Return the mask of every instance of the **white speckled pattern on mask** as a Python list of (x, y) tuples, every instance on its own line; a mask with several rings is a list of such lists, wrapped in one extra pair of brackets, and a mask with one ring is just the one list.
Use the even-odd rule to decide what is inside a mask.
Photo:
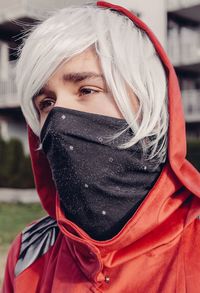
[(93, 238), (99, 240), (105, 240), (110, 238), (117, 234), (134, 213), (151, 188), (161, 171), (161, 166), (152, 161), (143, 161), (142, 156), (142, 150), (138, 143), (130, 148), (121, 150), (117, 148), (117, 144), (127, 141), (132, 133), (128, 131), (123, 134), (118, 138), (110, 142), (105, 139), (105, 135), (111, 135), (127, 126), (126, 120), (98, 114), (84, 112), (72, 109), (58, 107), (54, 107), (50, 112), (43, 126), (40, 137), (43, 150), (49, 160), (55, 184), (59, 194), (62, 208), (67, 218), (75, 223), (79, 226)]

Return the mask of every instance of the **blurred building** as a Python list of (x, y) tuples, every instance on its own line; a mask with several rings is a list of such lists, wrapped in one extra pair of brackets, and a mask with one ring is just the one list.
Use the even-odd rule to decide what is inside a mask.
[[(199, 77), (200, 71), (200, 52), (199, 39), (200, 7), (200, 1), (172, 0), (174, 1), (158, 0), (147, 1), (145, 0), (120, 0), (122, 1), (113, 0), (112, 3), (122, 5), (130, 9), (149, 25), (160, 41), (163, 46), (168, 50), (170, 57), (176, 67), (177, 72), (180, 78), (181, 86), (183, 90), (183, 95), (185, 111), (189, 134), (193, 136), (200, 136), (198, 128), (200, 121)], [(55, 8), (61, 8), (73, 4), (80, 4), (86, 2), (95, 2), (97, 1), (65, 0), (46, 0), (42, 1), (36, 0), (8, 0), (6, 1), (0, 0), (0, 132), (4, 139), (8, 139), (11, 137), (16, 137), (23, 141), (27, 153), (28, 151), (28, 145), (26, 135), (26, 124), (20, 109), (16, 94), (16, 87), (14, 81), (15, 73), (16, 51), (18, 45), (20, 45), (20, 38), (23, 27), (19, 23), (24, 23), (33, 24), (40, 16)]]
[(167, 47), (169, 56), (174, 66), (178, 76), (182, 93), (185, 115), (187, 132), (187, 136), (200, 138), (200, 0), (168, 0), (167, 13), (167, 42), (168, 46)]
[(68, 5), (84, 3), (80, 0), (50, 0), (46, 1), (32, 0), (34, 1), (26, 0), (0, 0), (0, 134), (6, 141), (13, 137), (19, 138), (23, 142), (26, 153), (28, 153), (28, 144), (26, 132), (26, 124), (20, 109), (16, 93), (16, 86), (14, 81), (15, 77), (15, 67), (17, 55), (17, 48), (21, 41), (21, 33), (24, 29), (23, 23), (32, 24), (41, 16), (45, 15), (46, 12), (58, 8), (62, 8)]

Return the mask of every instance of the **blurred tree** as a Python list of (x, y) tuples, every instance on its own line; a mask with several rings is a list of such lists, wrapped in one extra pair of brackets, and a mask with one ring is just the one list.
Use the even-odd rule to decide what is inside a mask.
[(5, 172), (5, 167), (7, 164), (7, 157), (6, 153), (7, 149), (7, 143), (3, 140), (1, 136), (0, 137), (0, 186), (3, 186), (7, 180), (6, 171)]
[(196, 139), (191, 140), (191, 139), (187, 141), (187, 158), (199, 171), (200, 169), (200, 140), (198, 139), (194, 140)]
[(25, 156), (23, 146), (20, 140), (13, 138), (6, 142), (0, 137), (0, 187), (21, 188), (34, 188), (34, 183), (31, 166), (30, 158), (29, 156)]

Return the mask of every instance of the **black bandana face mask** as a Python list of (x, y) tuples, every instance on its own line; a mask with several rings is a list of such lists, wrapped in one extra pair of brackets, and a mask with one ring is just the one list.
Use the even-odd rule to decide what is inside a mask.
[(50, 112), (42, 128), (40, 137), (43, 150), (47, 157), (51, 168), (53, 177), (59, 196), (62, 209), (66, 217), (80, 227), (94, 239), (99, 240), (106, 240), (111, 238), (117, 234), (132, 216), (150, 190), (161, 171), (161, 165), (151, 161), (144, 161), (142, 158), (142, 150), (139, 144), (133, 146), (127, 149), (118, 149), (116, 145), (129, 141), (132, 135), (132, 131), (128, 130), (118, 138), (108, 142), (105, 137), (126, 128), (127, 124), (126, 120), (98, 114), (84, 112), (72, 109), (58, 107), (54, 107)]

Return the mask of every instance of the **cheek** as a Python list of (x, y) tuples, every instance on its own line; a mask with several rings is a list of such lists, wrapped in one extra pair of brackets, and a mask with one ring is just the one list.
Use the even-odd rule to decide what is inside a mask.
[(40, 115), (40, 130), (42, 128), (48, 115), (48, 113), (44, 113)]
[(139, 101), (137, 96), (129, 86), (126, 86), (128, 94), (129, 95), (132, 108), (132, 110), (134, 113), (138, 113), (137, 112), (139, 108)]
[(115, 101), (113, 96), (110, 94), (100, 94), (93, 102), (91, 109), (90, 107), (90, 112), (92, 112), (109, 116), (119, 118), (123, 118), (123, 117)]

